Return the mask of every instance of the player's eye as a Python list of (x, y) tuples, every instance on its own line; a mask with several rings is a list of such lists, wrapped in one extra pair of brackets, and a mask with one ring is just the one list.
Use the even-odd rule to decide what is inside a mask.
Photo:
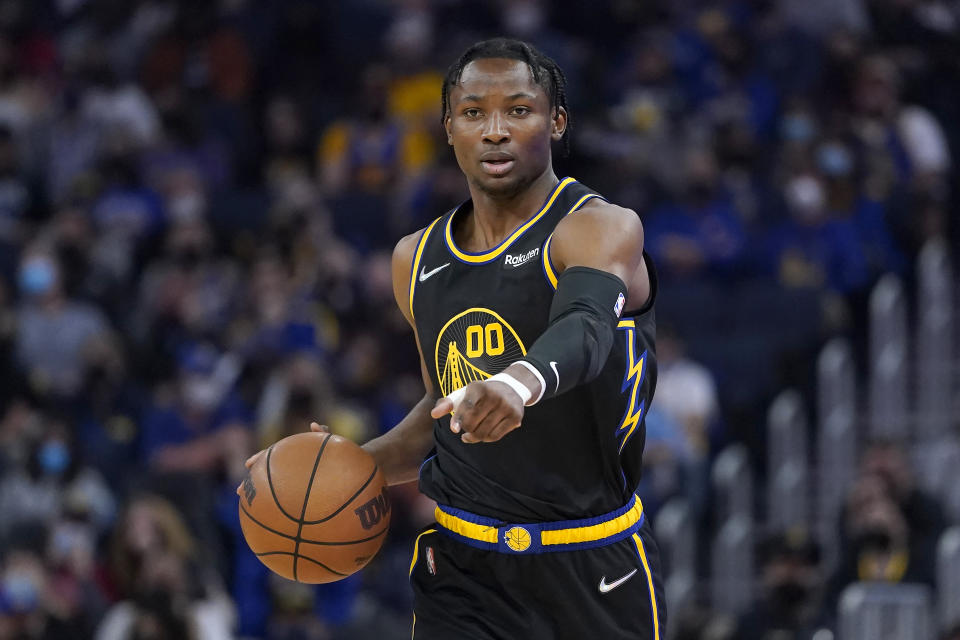
[(530, 108), (523, 106), (516, 106), (511, 109), (510, 113), (513, 115), (522, 116), (526, 115), (531, 112)]
[(480, 110), (476, 108), (468, 108), (463, 111), (463, 115), (471, 119), (480, 117)]

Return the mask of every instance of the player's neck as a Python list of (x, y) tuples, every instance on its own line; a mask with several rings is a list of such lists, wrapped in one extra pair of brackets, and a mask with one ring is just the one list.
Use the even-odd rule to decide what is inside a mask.
[(462, 228), (462, 238), (458, 239), (468, 251), (484, 251), (498, 245), (521, 224), (530, 218), (539, 208), (559, 181), (552, 168), (548, 169), (519, 193), (503, 196), (489, 193), (470, 185), (472, 204), (472, 214)]

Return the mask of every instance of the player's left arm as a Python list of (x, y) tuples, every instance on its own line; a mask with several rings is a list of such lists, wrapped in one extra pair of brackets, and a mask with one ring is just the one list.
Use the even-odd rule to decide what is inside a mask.
[(582, 209), (568, 216), (557, 225), (550, 246), (550, 259), (558, 275), (557, 290), (551, 305), (548, 328), (533, 344), (525, 357), (509, 366), (503, 373), (482, 382), (475, 382), (436, 403), (432, 416), (438, 417), (457, 407), (450, 428), (455, 432), (462, 432), (462, 440), (467, 443), (496, 441), (520, 425), (525, 407), (591, 381), (600, 373), (610, 353), (620, 312), (625, 308), (643, 305), (649, 293), (649, 281), (643, 266), (643, 227), (636, 212), (595, 199)]

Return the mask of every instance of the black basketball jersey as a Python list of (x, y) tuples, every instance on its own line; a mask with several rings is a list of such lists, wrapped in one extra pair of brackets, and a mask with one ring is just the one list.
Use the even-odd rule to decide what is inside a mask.
[[(654, 346), (656, 278), (650, 258), (644, 253), (651, 279), (651, 296), (642, 309), (622, 313), (611, 352), (601, 374), (591, 382), (525, 409), (522, 425), (495, 443), (464, 444), (449, 428), (450, 415), (435, 421), (435, 447), (420, 469), (420, 491), (442, 504), (506, 521), (529, 522), (575, 519), (610, 512), (624, 505), (633, 494), (639, 480), (645, 436), (644, 415), (652, 399), (656, 377)], [(549, 257), (551, 234), (559, 221), (599, 195), (570, 177), (556, 185), (541, 208), (497, 246), (480, 254), (463, 251), (454, 245), (454, 230), (471, 206), (470, 200), (435, 221), (422, 233), (412, 263), (409, 302), (423, 356), (435, 388), (445, 395), (470, 382), (489, 378), (522, 357), (546, 328), (557, 279)]]

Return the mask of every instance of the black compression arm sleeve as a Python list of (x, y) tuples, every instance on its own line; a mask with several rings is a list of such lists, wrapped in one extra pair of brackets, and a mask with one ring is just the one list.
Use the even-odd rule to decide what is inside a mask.
[(540, 373), (545, 388), (541, 399), (557, 395), (592, 380), (600, 373), (610, 353), (620, 312), (624, 306), (627, 289), (622, 280), (610, 273), (587, 267), (570, 267), (558, 277), (557, 289), (551, 304), (549, 326), (533, 345), (523, 359)]

